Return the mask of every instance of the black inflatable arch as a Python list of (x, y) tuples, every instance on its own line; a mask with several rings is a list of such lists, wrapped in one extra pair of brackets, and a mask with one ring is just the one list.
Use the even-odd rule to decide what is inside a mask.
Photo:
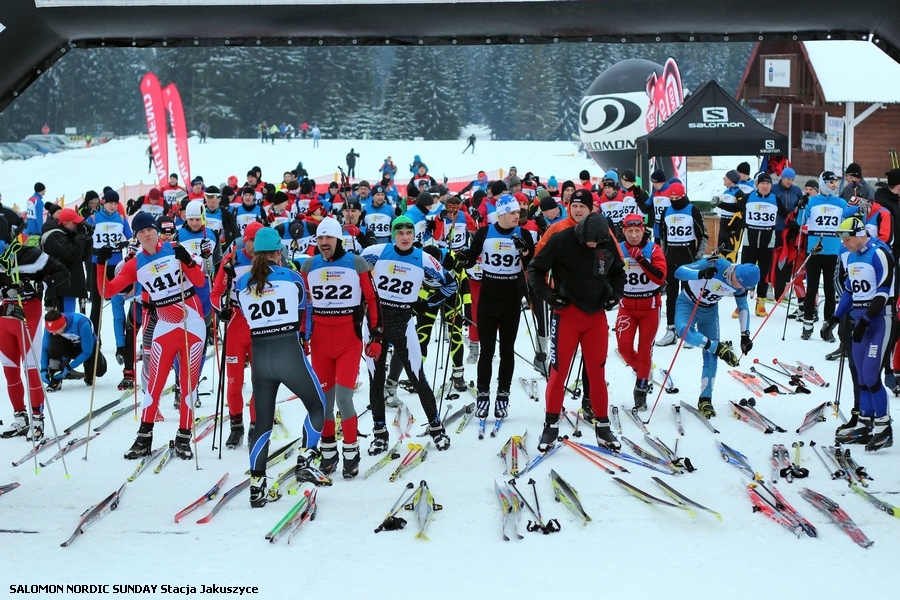
[(781, 0), (758, 0), (751, 5), (735, 0), (684, 0), (678, 3), (655, 0), (472, 0), (465, 2), (415, 0), (261, 0), (242, 2), (236, 0), (1, 0), (0, 5), (0, 111), (56, 62), (77, 49), (102, 47), (352, 45), (547, 44), (569, 42), (610, 43), (703, 42), (778, 40), (869, 39), (900, 63), (900, 13), (894, 0), (858, 0), (849, 5), (843, 0), (799, 0), (787, 4)]

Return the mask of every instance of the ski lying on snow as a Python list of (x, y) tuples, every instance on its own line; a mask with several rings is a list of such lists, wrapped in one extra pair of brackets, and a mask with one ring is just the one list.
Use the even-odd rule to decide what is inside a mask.
[(16, 482), (12, 482), (12, 483), (0, 485), (0, 495), (11, 492), (19, 487), (20, 483)]
[(69, 436), (71, 432), (67, 432), (61, 435), (47, 438), (46, 437), (37, 442), (33, 448), (20, 460), (12, 462), (13, 467), (19, 466), (32, 458), (43, 449), (50, 446), (58, 441), (63, 439)]
[(863, 532), (850, 517), (837, 503), (823, 495), (808, 488), (803, 488), (800, 493), (801, 497), (808, 501), (821, 511), (831, 518), (834, 523), (841, 527), (848, 536), (855, 542), (863, 548), (867, 548), (873, 545), (873, 541), (869, 540)]
[(94, 428), (93, 432), (98, 432), (110, 425), (113, 422), (122, 416), (131, 412), (134, 410), (134, 406), (124, 406), (124, 407), (117, 409), (110, 414), (106, 421)]
[(699, 410), (687, 403), (683, 399), (680, 402), (681, 407), (698, 418), (712, 433), (716, 434), (720, 433), (712, 424)]
[(204, 524), (210, 522), (217, 512), (219, 512), (224, 506), (224, 505), (250, 486), (251, 479), (249, 477), (229, 490), (224, 494), (222, 496), (207, 515), (196, 522), (199, 524)]
[(655, 503), (664, 506), (677, 508), (683, 510), (689, 514), (692, 518), (696, 518), (696, 513), (690, 507), (685, 504), (677, 504), (661, 499), (638, 488), (618, 477), (611, 478), (621, 485), (634, 496), (649, 504)]
[(388, 464), (393, 460), (400, 458), (399, 448), (402, 442), (399, 439), (393, 446), (383, 457), (366, 471), (363, 478), (367, 478)]
[(693, 506), (704, 511), (708, 512), (714, 516), (718, 521), (722, 521), (722, 515), (716, 511), (713, 510), (698, 503), (685, 496), (667, 484), (657, 476), (653, 476), (652, 478), (663, 490), (666, 493), (678, 502)]
[(229, 472), (226, 472), (213, 487), (199, 498), (180, 511), (175, 515), (174, 520), (177, 523), (185, 516), (197, 509), (204, 504), (216, 498), (222, 486), (229, 476)]
[(64, 446), (50, 459), (45, 463), (39, 463), (41, 467), (45, 467), (59, 459), (65, 454), (85, 444), (90, 440), (92, 440), (100, 435), (99, 433), (95, 433), (86, 438), (78, 438), (71, 440)]
[(124, 400), (124, 396), (105, 405), (95, 409), (65, 429), (63, 432), (70, 433), (82, 425), (88, 422), (88, 420), (92, 419), (114, 407)]
[(150, 455), (143, 457), (135, 470), (127, 480), (129, 482), (133, 481), (141, 474), (151, 462), (157, 458), (160, 454), (168, 448), (168, 444), (165, 444), (152, 451)]
[(117, 508), (121, 497), (127, 484), (128, 483), (124, 483), (119, 489), (111, 494), (99, 503), (93, 506), (83, 513), (80, 521), (74, 532), (69, 539), (62, 543), (60, 547), (68, 547), (81, 535), (85, 533), (84, 530), (91, 526), (104, 516)]
[(577, 491), (560, 476), (555, 470), (551, 469), (550, 476), (554, 491), (554, 496), (556, 501), (561, 503), (583, 520), (583, 525), (587, 525), (588, 522), (592, 520), (583, 507), (580, 501)]

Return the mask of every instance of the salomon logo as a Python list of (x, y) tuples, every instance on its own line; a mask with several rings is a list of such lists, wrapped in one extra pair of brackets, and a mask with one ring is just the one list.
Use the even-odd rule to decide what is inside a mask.
[(592, 96), (584, 99), (581, 106), (580, 115), (580, 126), (583, 134), (609, 134), (625, 128), (636, 122), (641, 116), (641, 108), (635, 103), (620, 97), (610, 96)]
[(728, 121), (728, 111), (726, 107), (704, 107), (702, 110), (702, 119), (704, 123), (719, 123)]

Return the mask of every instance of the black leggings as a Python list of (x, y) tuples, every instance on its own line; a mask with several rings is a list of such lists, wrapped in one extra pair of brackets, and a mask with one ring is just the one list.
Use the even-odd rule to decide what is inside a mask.
[[(426, 379), (415, 330), (414, 321), (411, 311), (384, 307), (382, 312), (384, 329), (384, 350), (373, 366), (374, 370), (370, 372), (370, 403), (373, 421), (376, 429), (385, 424), (385, 410), (384, 389), (387, 369), (386, 364), (387, 353), (386, 349), (388, 344), (393, 345), (392, 372), (396, 367), (399, 377), (399, 364), (404, 368), (420, 399), (423, 410), (429, 423), (437, 423), (439, 419), (434, 393)], [(410, 348), (414, 353), (411, 361)]]
[[(101, 335), (99, 324), (101, 311), (105, 301), (102, 297), (98, 285), (96, 274), (96, 265), (92, 263), (91, 268), (89, 272), (91, 289), (90, 295), (91, 303), (90, 319), (97, 336)], [(115, 265), (111, 265), (107, 264), (106, 269), (106, 273), (107, 281), (112, 280), (115, 276)]]
[(283, 384), (302, 401), (308, 413), (304, 421), (303, 446), (310, 449), (318, 446), (324, 422), (325, 400), (321, 385), (301, 347), (297, 334), (286, 334), (252, 339), (253, 360), (251, 364), (251, 375), (256, 414), (256, 426), (249, 440), (251, 473), (258, 476), (264, 475), (268, 454), (269, 440), (274, 422), (277, 389)]
[(803, 303), (804, 319), (812, 322), (814, 314), (816, 298), (821, 277), (824, 287), (824, 305), (822, 317), (825, 321), (834, 315), (835, 307), (835, 280), (834, 275), (838, 257), (834, 255), (817, 254), (809, 257), (806, 266), (807, 285), (805, 298)]
[[(771, 268), (773, 257), (774, 249), (769, 247), (762, 247), (744, 246), (741, 252), (741, 264), (754, 264), (758, 265), (760, 273), (760, 278), (756, 288), (757, 298), (765, 300), (767, 295), (769, 285), (767, 281)], [(776, 286), (776, 299), (781, 296)], [(785, 288), (782, 283), (782, 290)]]
[(477, 324), (480, 347), (480, 354), (477, 369), (477, 389), (479, 393), (489, 393), (492, 376), (492, 364), (499, 335), (499, 362), (497, 391), (509, 391), (514, 371), (515, 345), (521, 308), (521, 298), (517, 295), (503, 303), (491, 302), (483, 296), (480, 298), (477, 310)]

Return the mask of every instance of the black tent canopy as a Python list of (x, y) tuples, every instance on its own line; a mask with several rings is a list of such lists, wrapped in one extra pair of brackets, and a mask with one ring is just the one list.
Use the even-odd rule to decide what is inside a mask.
[(652, 156), (695, 156), (787, 154), (788, 141), (786, 136), (767, 127), (759, 122), (715, 81), (711, 80), (689, 95), (682, 106), (660, 127), (636, 140), (638, 155), (648, 158)]

